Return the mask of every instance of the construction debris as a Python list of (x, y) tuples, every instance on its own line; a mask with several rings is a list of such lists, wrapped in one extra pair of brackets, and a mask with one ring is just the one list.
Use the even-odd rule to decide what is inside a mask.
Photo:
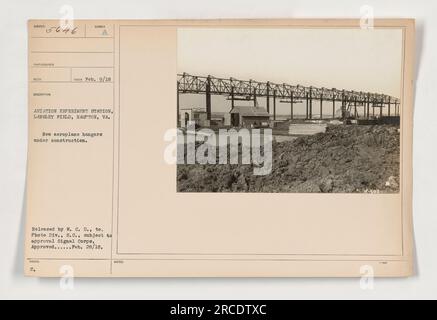
[(308, 136), (301, 136), (292, 141), (273, 142), (273, 168), (271, 174), (264, 176), (257, 176), (253, 175), (252, 165), (196, 165), (178, 165), (177, 174), (177, 188), (179, 192), (272, 192), (329, 193), (399, 193), (400, 138), (399, 127), (394, 125), (328, 125), (326, 132)]

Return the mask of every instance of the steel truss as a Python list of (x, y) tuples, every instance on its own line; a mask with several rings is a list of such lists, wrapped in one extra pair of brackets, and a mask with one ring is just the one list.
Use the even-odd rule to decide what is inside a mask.
[[(265, 96), (267, 112), (270, 113), (270, 100), (273, 99), (273, 119), (276, 120), (276, 102), (279, 98), (281, 103), (290, 103), (290, 115), (292, 120), (294, 117), (294, 104), (306, 101), (306, 119), (314, 119), (312, 112), (312, 102), (316, 100), (320, 101), (320, 118), (324, 118), (322, 110), (324, 101), (328, 101), (332, 102), (332, 118), (335, 118), (335, 102), (341, 102), (342, 110), (341, 118), (345, 118), (348, 110), (353, 112), (354, 116), (357, 117), (357, 107), (363, 107), (363, 113), (365, 118), (370, 118), (370, 109), (372, 106), (372, 116), (375, 116), (375, 108), (379, 108), (379, 115), (383, 116), (383, 108), (388, 107), (388, 116), (398, 116), (400, 101), (398, 98), (383, 94), (366, 92), (361, 92), (345, 90), (301, 86), (300, 85), (278, 84), (271, 82), (262, 82), (251, 80), (241, 80), (233, 78), (226, 79), (209, 76), (196, 76), (185, 73), (177, 75), (177, 99), (178, 117), (179, 115), (179, 94), (205, 94), (206, 98), (206, 105), (207, 119), (211, 120), (211, 95), (218, 95), (227, 96), (233, 107), (236, 100), (242, 100), (253, 101), (255, 107), (257, 107), (257, 99)], [(390, 109), (394, 106), (394, 112)]]

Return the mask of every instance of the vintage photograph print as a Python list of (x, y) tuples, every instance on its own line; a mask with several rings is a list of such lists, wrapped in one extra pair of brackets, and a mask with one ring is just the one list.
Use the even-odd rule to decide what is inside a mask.
[(355, 28), (274, 28), (178, 28), (177, 121), (178, 128), (177, 171), (177, 192), (188, 192), (375, 193), (398, 193), (400, 189), (400, 131), (403, 48), (402, 30), (386, 28), (365, 29)]

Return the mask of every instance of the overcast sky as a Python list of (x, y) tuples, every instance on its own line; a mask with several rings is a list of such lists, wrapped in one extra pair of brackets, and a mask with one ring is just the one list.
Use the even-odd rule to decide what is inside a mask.
[(350, 29), (220, 29), (194, 28), (179, 28), (178, 33), (178, 71), (198, 75), (211, 75), (219, 77), (232, 77), (246, 80), (250, 79), (283, 83), (309, 85), (332, 88), (383, 93), (400, 97), (402, 50), (402, 29), (378, 29), (372, 30)]

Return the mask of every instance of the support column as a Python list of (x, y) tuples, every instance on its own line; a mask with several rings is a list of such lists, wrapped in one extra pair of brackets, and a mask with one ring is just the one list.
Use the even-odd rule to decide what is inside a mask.
[(320, 119), (323, 119), (323, 94), (321, 94), (320, 99)]
[(276, 120), (276, 90), (274, 90), (273, 93), (273, 119)]
[(309, 95), (307, 91), (306, 96), (306, 119), (310, 118), (309, 117)]
[(232, 85), (231, 90), (231, 108), (233, 109), (235, 107), (234, 96), (234, 88)]
[(176, 127), (179, 127), (180, 125), (180, 99), (179, 86), (179, 82), (177, 82), (177, 120)]
[(309, 100), (310, 98), (309, 103), (309, 118), (312, 119), (312, 90), (310, 87)]
[(341, 114), (342, 112), (341, 117), (343, 121), (346, 117), (346, 107), (345, 94), (343, 89), (341, 100)]
[(211, 120), (211, 80), (210, 76), (207, 77), (206, 90), (206, 104), (207, 120)]
[(382, 118), (383, 114), (383, 109), (384, 103), (382, 99), (380, 109), (380, 118)]
[(335, 97), (333, 93), (332, 108), (332, 119), (335, 119)]
[(371, 118), (370, 117), (370, 98), (368, 94), (367, 101), (367, 119)]
[(388, 106), (388, 115), (390, 118), (391, 114), (391, 100), (389, 97)]
[(356, 120), (357, 118), (357, 99), (355, 96), (354, 101), (354, 116)]
[(271, 114), (270, 113), (270, 82), (267, 82), (266, 93), (266, 103), (267, 113)]
[(294, 117), (294, 111), (293, 113), (294, 105), (294, 94), (292, 90), (290, 98), (291, 104), (291, 119), (295, 118)]
[(254, 93), (253, 91), (254, 99), (254, 108), (258, 107), (257, 106), (257, 91), (255, 87), (254, 89)]

